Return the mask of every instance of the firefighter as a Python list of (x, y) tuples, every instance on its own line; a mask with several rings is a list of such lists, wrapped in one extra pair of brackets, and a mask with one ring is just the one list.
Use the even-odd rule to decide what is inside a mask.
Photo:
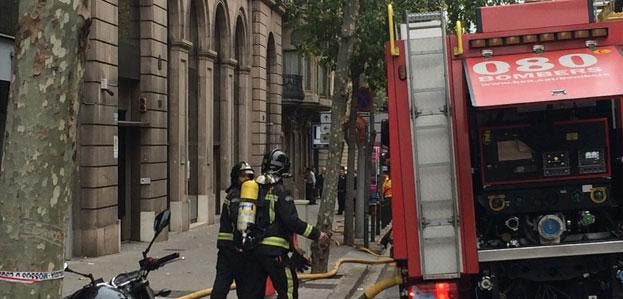
[(382, 211), (382, 227), (387, 226), (391, 221), (391, 211), (392, 193), (391, 178), (389, 172), (385, 172), (384, 181), (382, 186), (383, 198), (384, 200), (381, 207)]
[[(275, 149), (265, 155), (262, 164), (262, 174), (256, 180), (260, 187), (260, 198), (258, 202), (258, 209), (256, 219), (256, 225), (262, 228), (263, 235), (254, 253), (262, 269), (263, 277), (269, 276), (278, 294), (278, 299), (289, 299), (298, 298), (298, 281), (295, 269), (300, 267), (301, 257), (299, 252), (295, 251), (292, 260), (287, 254), (293, 248), (290, 239), (293, 232), (310, 239), (325, 242), (330, 238), (326, 233), (320, 231), (313, 226), (299, 219), (297, 213), (293, 197), (284, 187), (283, 178), (289, 176), (289, 159), (285, 153), (279, 149)], [(251, 298), (262, 298), (260, 293)]]
[(249, 298), (252, 293), (258, 288), (263, 289), (263, 282), (255, 281), (250, 278), (260, 271), (259, 263), (249, 254), (242, 251), (238, 245), (234, 242), (234, 235), (236, 228), (240, 200), (241, 186), (245, 181), (252, 180), (254, 176), (254, 172), (251, 166), (245, 161), (241, 161), (232, 168), (230, 175), (231, 184), (228, 188), (226, 198), (223, 202), (220, 219), (220, 225), (217, 242), (218, 253), (217, 255), (216, 276), (213, 287), (211, 298), (216, 299), (225, 299), (230, 289), (230, 286), (235, 279), (237, 286), (236, 291), (239, 298)]

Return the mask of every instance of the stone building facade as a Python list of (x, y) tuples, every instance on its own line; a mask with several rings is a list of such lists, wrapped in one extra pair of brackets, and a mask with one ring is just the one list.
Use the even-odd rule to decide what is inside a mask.
[[(91, 0), (90, 5), (92, 18), (79, 116), (78, 154), (80, 183), (75, 198), (67, 246), (72, 256), (98, 256), (119, 252), (121, 242), (128, 240), (150, 240), (154, 214), (168, 208), (172, 211), (171, 231), (186, 231), (195, 223), (213, 223), (229, 182), (229, 170), (238, 160), (248, 160), (258, 171), (262, 156), (269, 148), (283, 145), (282, 110), (282, 18), (284, 11), (274, 0)], [(6, 66), (10, 66), (11, 34), (0, 33), (0, 113), (0, 124), (4, 123), (9, 84)], [(16, 8), (0, 11), (0, 20), (16, 19)], [(3, 27), (15, 30), (11, 21)]]
[(235, 161), (248, 160), (258, 171), (263, 153), (282, 142), (281, 113), (281, 38), (283, 10), (272, 0), (235, 1), (207, 0), (198, 1), (182, 0), (169, 0), (169, 101), (168, 105), (169, 117), (169, 196), (173, 219), (171, 230), (176, 231), (186, 231), (192, 223), (213, 223), (229, 182), (229, 172)]
[(79, 119), (80, 127), (78, 154), (80, 169), (80, 187), (73, 206), (73, 256), (97, 256), (119, 252), (121, 240), (148, 240), (151, 236), (151, 224), (156, 213), (167, 208), (167, 142), (168, 90), (167, 85), (168, 71), (167, 10), (168, 4), (166, 0), (93, 0), (91, 4), (92, 25), (88, 45)]
[(283, 46), (283, 106), (284, 148), (290, 156), (292, 166), (291, 170), (293, 177), (288, 183), (297, 198), (304, 199), (305, 191), (304, 172), (307, 167), (318, 169), (324, 166), (328, 152), (325, 147), (314, 147), (312, 128), (320, 123), (320, 112), (329, 112), (331, 107), (332, 84), (333, 72), (315, 57), (299, 52), (291, 42), (291, 32), (285, 32)]

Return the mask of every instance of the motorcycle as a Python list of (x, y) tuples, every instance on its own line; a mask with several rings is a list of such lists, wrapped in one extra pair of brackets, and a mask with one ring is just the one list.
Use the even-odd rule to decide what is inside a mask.
[(112, 278), (110, 282), (106, 282), (101, 278), (95, 280), (92, 274), (85, 274), (70, 269), (65, 262), (65, 271), (71, 273), (77, 274), (90, 279), (90, 283), (71, 295), (64, 298), (67, 299), (153, 299), (157, 296), (161, 296), (165, 297), (172, 293), (168, 290), (163, 290), (157, 293), (152, 290), (147, 279), (149, 272), (153, 271), (178, 258), (180, 253), (174, 253), (158, 259), (146, 256), (158, 235), (170, 224), (170, 210), (165, 210), (156, 216), (154, 222), (154, 236), (146, 250), (142, 252), (143, 259), (139, 261), (140, 270), (120, 274)]

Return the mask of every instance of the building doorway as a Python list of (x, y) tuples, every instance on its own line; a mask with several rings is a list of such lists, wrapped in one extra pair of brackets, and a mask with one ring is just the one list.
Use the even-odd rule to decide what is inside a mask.
[(140, 162), (139, 149), (140, 131), (139, 127), (133, 126), (119, 126), (118, 182), (118, 212), (121, 223), (121, 237), (122, 241), (133, 240), (140, 240), (140, 167), (139, 160)]
[(141, 129), (144, 123), (137, 121), (132, 121), (138, 118), (136, 108), (134, 104), (138, 101), (139, 81), (120, 78), (119, 85), (118, 138), (118, 217), (121, 221), (121, 241), (134, 240), (140, 240), (140, 199), (141, 195), (140, 190), (140, 149)]

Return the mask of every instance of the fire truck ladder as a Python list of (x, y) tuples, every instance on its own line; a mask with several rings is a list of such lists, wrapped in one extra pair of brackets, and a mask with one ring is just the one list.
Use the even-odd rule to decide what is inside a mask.
[(413, 132), (413, 144), (415, 165), (420, 244), (423, 279), (445, 279), (459, 277), (461, 270), (460, 231), (457, 213), (457, 199), (454, 175), (454, 166), (451, 116), (450, 111), (448, 76), (446, 56), (446, 20), (442, 13), (407, 14), (407, 24), (403, 26), (403, 38), (407, 38), (407, 64), (409, 71), (410, 108), (412, 113), (411, 124)]

